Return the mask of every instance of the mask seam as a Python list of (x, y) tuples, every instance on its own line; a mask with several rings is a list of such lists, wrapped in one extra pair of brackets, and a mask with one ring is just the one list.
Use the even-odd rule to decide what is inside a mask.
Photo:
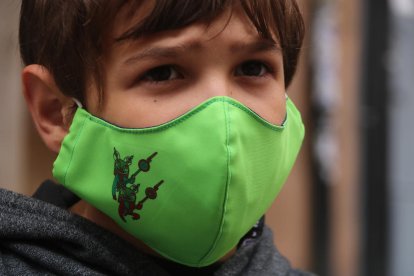
[(224, 112), (225, 116), (226, 132), (226, 138), (227, 160), (227, 174), (225, 188), (225, 193), (223, 205), (223, 211), (221, 220), (220, 224), (220, 228), (215, 240), (212, 246), (209, 250), (206, 255), (201, 258), (199, 264), (203, 264), (203, 261), (211, 256), (211, 255), (216, 248), (219, 240), (222, 238), (223, 229), (224, 229), (225, 222), (224, 218), (226, 217), (227, 209), (227, 203), (229, 199), (229, 185), (231, 181), (231, 172), (230, 168), (231, 156), (231, 151), (229, 146), (230, 134), (230, 124), (231, 126), (230, 119), (230, 110), (226, 104), (225, 106), (223, 101)]
[(71, 151), (69, 163), (68, 163), (63, 179), (63, 183), (61, 184), (65, 185), (66, 181), (66, 179), (71, 163), (73, 159), (75, 149), (77, 146), (80, 139), (81, 134), (83, 131), (85, 125), (88, 118), (87, 116), (83, 121), (82, 125), (79, 131), (76, 136), (74, 144)]
[(276, 131), (283, 131), (288, 123), (287, 113), (286, 118), (281, 126), (274, 125), (266, 121), (253, 111), (239, 103), (234, 102), (230, 99), (222, 98), (217, 98), (212, 100), (209, 102), (205, 103), (197, 108), (189, 111), (180, 118), (177, 118), (172, 121), (165, 123), (165, 125), (161, 125), (147, 128), (124, 128), (117, 126), (111, 124), (102, 119), (96, 117), (90, 116), (89, 120), (93, 122), (120, 132), (135, 134), (148, 134), (162, 131), (169, 128), (173, 127), (179, 124), (197, 114), (211, 105), (218, 102), (227, 103), (239, 109), (247, 114), (258, 122), (265, 127), (271, 130)]

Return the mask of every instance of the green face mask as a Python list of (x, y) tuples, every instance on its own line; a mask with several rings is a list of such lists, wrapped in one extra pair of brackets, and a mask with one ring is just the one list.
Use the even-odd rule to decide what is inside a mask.
[(241, 103), (228, 97), (213, 97), (185, 114), (167, 123), (153, 127), (138, 129), (120, 128), (94, 116), (81, 108), (77, 110), (68, 134), (64, 140), (58, 157), (54, 164), (53, 173), (57, 180), (80, 197), (105, 213), (125, 230), (166, 258), (188, 266), (206, 266), (217, 261), (233, 248), (271, 205), (286, 179), (298, 154), (304, 134), (304, 129), (300, 114), (291, 101), (287, 99), (287, 118), (283, 126), (276, 126), (267, 122)]

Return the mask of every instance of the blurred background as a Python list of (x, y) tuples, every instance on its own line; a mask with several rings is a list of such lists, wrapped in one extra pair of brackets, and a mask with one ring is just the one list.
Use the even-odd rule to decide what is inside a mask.
[[(297, 75), (288, 92), (301, 110), (308, 131), (300, 156), (286, 185), (267, 215), (267, 222), (273, 229), (276, 246), (295, 266), (322, 275), (346, 276), (359, 275), (414, 275), (414, 163), (414, 92), (414, 0), (298, 0), (306, 20), (307, 34)], [(51, 178), (51, 169), (54, 158), (44, 146), (37, 135), (25, 106), (21, 91), (20, 75), (21, 67), (17, 43), (20, 0), (0, 0), (0, 187), (30, 195), (44, 179)]]

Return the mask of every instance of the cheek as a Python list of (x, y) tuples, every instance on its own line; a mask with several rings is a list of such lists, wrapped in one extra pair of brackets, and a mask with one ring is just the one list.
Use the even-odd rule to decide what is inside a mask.
[[(97, 116), (118, 126), (130, 128), (140, 128), (158, 125), (169, 121), (183, 114), (202, 102), (208, 99), (208, 97), (201, 99), (194, 97), (176, 97), (173, 101), (161, 100), (155, 102), (151, 100), (147, 102), (142, 99), (136, 100), (124, 98), (120, 98), (107, 100), (112, 103)], [(286, 109), (286, 101), (284, 91), (269, 93), (263, 93), (259, 96), (248, 93), (235, 93), (229, 96), (237, 100), (248, 107), (264, 119), (269, 122), (276, 125), (281, 125), (285, 119)], [(194, 96), (198, 93), (192, 93)]]
[(197, 100), (194, 96), (198, 94), (193, 92), (191, 96), (187, 93), (183, 93), (175, 95), (170, 95), (147, 97), (148, 96), (143, 97), (140, 93), (134, 93), (134, 91), (121, 91), (111, 90), (106, 96), (105, 100), (107, 103), (98, 116), (99, 117), (111, 123), (121, 127), (130, 128), (141, 128), (150, 127), (162, 124), (172, 120), (183, 114), (202, 102)]
[(281, 96), (275, 97), (273, 103), (265, 107), (263, 107), (263, 113), (261, 116), (268, 121), (273, 124), (281, 126), (284, 121), (286, 116), (286, 100), (285, 95)]
[(246, 105), (264, 119), (269, 122), (275, 125), (281, 125), (285, 119), (286, 113), (286, 101), (284, 93), (282, 94), (276, 94), (266, 97), (267, 100), (255, 101), (248, 105)]
[(285, 119), (286, 113), (286, 101), (285, 90), (284, 85), (275, 84), (277, 85), (272, 85), (266, 86), (261, 89), (245, 90), (241, 93), (234, 95), (234, 98), (242, 103), (252, 110), (264, 119), (270, 123), (276, 125), (281, 125)]

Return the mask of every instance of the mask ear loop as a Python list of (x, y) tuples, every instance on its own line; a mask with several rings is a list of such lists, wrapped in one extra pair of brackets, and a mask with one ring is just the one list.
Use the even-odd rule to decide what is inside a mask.
[(79, 108), (83, 109), (83, 105), (82, 104), (78, 99), (74, 98), (72, 98), (72, 99), (78, 107)]
[[(288, 115), (287, 113), (287, 109), (286, 112), (286, 113), (283, 121), (281, 125), (282, 126), (284, 127), (286, 123)], [(286, 102), (287, 102), (289, 98), (287, 92), (285, 92), (285, 96)]]

